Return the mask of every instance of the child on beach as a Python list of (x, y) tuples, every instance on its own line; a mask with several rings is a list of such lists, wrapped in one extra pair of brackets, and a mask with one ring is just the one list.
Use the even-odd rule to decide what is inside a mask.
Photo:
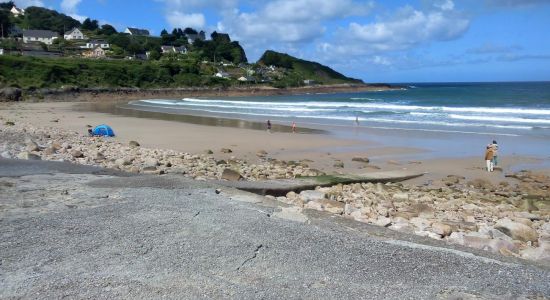
[(296, 133), (296, 124), (294, 121), (292, 124), (292, 133)]
[(267, 120), (267, 130), (270, 134), (271, 132), (271, 124), (270, 120)]
[(489, 172), (493, 172), (493, 164), (494, 152), (492, 147), (490, 146), (492, 145), (488, 145), (486, 148), (485, 154), (485, 158), (487, 170)]
[(498, 164), (498, 148), (499, 148), (496, 140), (493, 140), (492, 144), (490, 145), (493, 150), (493, 158), (492, 163), (493, 161), (493, 166), (497, 166)]

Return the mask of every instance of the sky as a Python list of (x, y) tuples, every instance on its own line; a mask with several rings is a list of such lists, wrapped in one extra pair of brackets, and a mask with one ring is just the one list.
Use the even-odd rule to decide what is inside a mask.
[(15, 0), (16, 4), (22, 8), (32, 5), (52, 8), (81, 20), (88, 17), (110, 24), (121, 30), (128, 26), (149, 29), (153, 35), (159, 35), (162, 29), (190, 27), (210, 33), (214, 31), (229, 33), (233, 41), (237, 39), (246, 51), (249, 61), (254, 62), (268, 49), (287, 53), (305, 59), (323, 63), (348, 76), (362, 79), (367, 82), (542, 81), (550, 81), (550, 0), (362, 0), (175, 0)]

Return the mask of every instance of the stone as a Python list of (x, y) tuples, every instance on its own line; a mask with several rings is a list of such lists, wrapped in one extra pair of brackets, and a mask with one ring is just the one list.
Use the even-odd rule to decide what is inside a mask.
[(320, 200), (315, 200), (320, 203), (322, 204), (323, 210), (332, 213), (336, 214), (340, 214), (344, 213), (345, 203), (327, 199), (322, 199)]
[(513, 238), (513, 239), (528, 242), (528, 241), (535, 242), (538, 240), (538, 234), (535, 230), (528, 226), (524, 224), (516, 222), (506, 218), (500, 220), (496, 222), (495, 229), (496, 229)]
[(434, 215), (434, 211), (435, 211), (432, 207), (426, 204), (422, 203), (418, 203), (411, 206), (412, 211), (416, 213), (419, 217), (424, 217), (424, 218), (428, 217), (432, 217)]
[(63, 148), (61, 144), (57, 141), (55, 141), (51, 143), (51, 147), (56, 150), (61, 150), (59, 149)]
[(370, 161), (370, 159), (366, 157), (354, 157), (353, 156), (352, 161), (356, 162), (369, 163)]
[(379, 217), (375, 222), (374, 224), (383, 227), (389, 227), (392, 223), (391, 219), (386, 217)]
[(221, 153), (232, 153), (233, 151), (231, 149), (227, 148), (222, 148), (221, 151)]
[(467, 182), (467, 185), (479, 189), (483, 189), (490, 190), (494, 189), (494, 187), (491, 182), (485, 179), (482, 179), (478, 178), (471, 181)]
[(131, 165), (131, 161), (125, 158), (120, 158), (116, 160), (115, 159), (115, 164), (120, 167), (120, 166), (124, 166)]
[(399, 165), (402, 164), (397, 161), (395, 160), (390, 160), (386, 162), (388, 163), (386, 164), (395, 165)]
[(73, 156), (75, 158), (80, 158), (84, 156), (82, 152), (78, 150), (74, 149), (71, 151), (70, 152), (71, 156)]
[(301, 192), (300, 192), (299, 196), (304, 202), (308, 202), (318, 200), (325, 199), (326, 194), (324, 192), (317, 190), (305, 190)]
[(338, 168), (344, 168), (344, 162), (342, 161), (336, 161), (333, 165), (333, 167)]
[(19, 101), (22, 99), (22, 91), (20, 88), (9, 87), (0, 89), (0, 102), (4, 102)]
[(6, 121), (4, 124), (7, 126), (14, 126), (15, 124), (15, 122), (11, 121)]
[(133, 148), (140, 147), (140, 144), (136, 141), (132, 141), (134, 140), (130, 141), (129, 142), (129, 147)]
[(10, 152), (8, 151), (3, 151), (0, 155), (3, 158), (9, 159), (13, 158)]
[(321, 203), (317, 201), (310, 201), (305, 204), (304, 208), (309, 209), (321, 211), (323, 211), (323, 207)]
[(225, 168), (222, 173), (221, 178), (222, 179), (230, 181), (237, 181), (241, 179), (242, 177), (242, 175), (238, 172), (234, 170), (227, 168)]
[(407, 193), (396, 193), (392, 195), (392, 199), (395, 201), (408, 201), (409, 199), (409, 194)]
[(27, 152), (22, 152), (17, 155), (18, 160), (19, 159), (30, 160), (41, 160), (41, 157), (35, 154), (34, 154)]
[(452, 227), (448, 225), (443, 223), (436, 222), (431, 225), (431, 231), (443, 237), (449, 236), (452, 232)]
[(48, 147), (46, 148), (41, 152), (45, 155), (51, 155), (57, 152), (56, 151), (55, 149), (51, 147)]
[(32, 152), (39, 151), (40, 149), (38, 145), (33, 141), (28, 141), (26, 145), (26, 149), (28, 152)]
[(268, 153), (264, 150), (260, 150), (255, 154), (259, 157), (263, 157), (267, 156)]
[(105, 156), (101, 152), (97, 151), (93, 154), (92, 158), (97, 161), (100, 161), (105, 160)]
[(157, 166), (159, 166), (159, 163), (157, 159), (153, 158), (146, 158), (143, 164), (144, 168), (150, 167), (154, 167), (156, 169)]
[(428, 220), (424, 218), (416, 217), (409, 219), (410, 224), (414, 225), (415, 228), (417, 228), (421, 231), (425, 230), (425, 229), (431, 225), (431, 222)]

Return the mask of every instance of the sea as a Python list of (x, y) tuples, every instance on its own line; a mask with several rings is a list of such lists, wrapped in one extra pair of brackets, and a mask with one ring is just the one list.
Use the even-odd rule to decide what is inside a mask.
[[(186, 98), (178, 100), (154, 99), (133, 101), (128, 104), (135, 109), (161, 111), (174, 114), (197, 114), (223, 118), (240, 119), (263, 122), (269, 119), (272, 123), (290, 125), (293, 121), (300, 127), (324, 127), (333, 128), (341, 135), (351, 134), (353, 128), (357, 127), (382, 130), (382, 132), (401, 131), (405, 132), (405, 136), (422, 133), (424, 137), (443, 133), (458, 134), (462, 137), (483, 136), (475, 142), (482, 143), (496, 139), (507, 139), (516, 144), (514, 151), (521, 153), (527, 152), (531, 154), (550, 155), (550, 82), (501, 82), (497, 83), (405, 83), (393, 84), (400, 89), (349, 93), (288, 95), (281, 96), (218, 97), (202, 98)], [(536, 144), (522, 145), (518, 137), (528, 137), (536, 140)], [(526, 147), (537, 147), (536, 151), (529, 151)], [(460, 142), (453, 146), (461, 146)]]

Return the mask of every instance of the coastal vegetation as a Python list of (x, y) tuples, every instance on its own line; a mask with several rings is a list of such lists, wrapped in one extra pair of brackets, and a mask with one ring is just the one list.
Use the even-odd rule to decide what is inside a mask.
[[(90, 88), (113, 88), (120, 87), (143, 88), (171, 88), (197, 86), (214, 86), (221, 87), (249, 85), (269, 85), (277, 88), (298, 87), (311, 85), (352, 83), (359, 85), (362, 81), (347, 77), (321, 64), (296, 58), (286, 54), (268, 50), (257, 63), (249, 63), (245, 52), (238, 41), (232, 41), (229, 34), (214, 31), (207, 40), (205, 33), (192, 28), (174, 28), (171, 32), (164, 30), (157, 36), (119, 32), (110, 24), (101, 24), (96, 20), (88, 18), (82, 22), (54, 10), (41, 7), (28, 7), (23, 14), (15, 15), (9, 11), (15, 4), (11, 1), (0, 3), (0, 12), (3, 38), (0, 43), (5, 55), (0, 55), (0, 88), (10, 87), (31, 90), (35, 89), (75, 87)], [(59, 35), (49, 43), (23, 40), (23, 29), (48, 30)], [(64, 34), (77, 27), (85, 38), (78, 39), (64, 38)], [(100, 56), (88, 54), (96, 47), (101, 43)]]

